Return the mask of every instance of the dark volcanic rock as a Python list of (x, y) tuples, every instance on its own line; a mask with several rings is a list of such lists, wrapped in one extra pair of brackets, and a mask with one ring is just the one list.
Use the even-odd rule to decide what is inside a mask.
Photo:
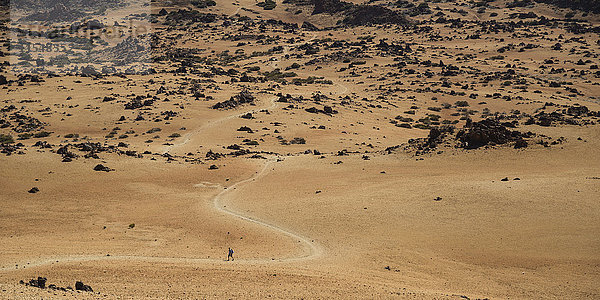
[(222, 157), (224, 157), (224, 155), (220, 153), (216, 152), (214, 152), (211, 150), (209, 150), (206, 155), (206, 159), (211, 160), (217, 160)]
[(109, 172), (113, 170), (101, 164), (96, 165), (93, 169), (96, 171), (102, 171)]
[[(63, 4), (56, 0), (56, 4), (53, 9), (48, 11), (38, 8), (38, 10), (43, 10), (31, 14), (23, 18), (26, 20), (35, 21), (63, 22), (69, 22), (85, 16), (86, 14), (76, 9), (68, 8)], [(27, 1), (21, 1), (24, 3), (30, 3)], [(35, 5), (34, 3), (29, 5)], [(19, 2), (18, 0), (14, 2)]]
[(388, 24), (407, 25), (408, 21), (405, 17), (397, 12), (381, 6), (373, 5), (359, 5), (354, 7), (347, 12), (347, 17), (343, 21), (345, 24), (358, 26), (362, 25), (379, 24)]
[(323, 109), (317, 109), (316, 107), (312, 107), (305, 109), (306, 112), (318, 114), (318, 113), (322, 113), (331, 116), (338, 113), (338, 111), (329, 106), (324, 106)]
[(349, 8), (353, 5), (350, 3), (338, 0), (313, 0), (311, 1), (314, 6), (313, 14), (325, 13), (332, 14), (343, 11)]
[(515, 149), (527, 148), (528, 146), (528, 145), (527, 141), (526, 141), (522, 139), (518, 140), (517, 140), (514, 146), (514, 150)]
[(567, 114), (573, 116), (587, 116), (589, 112), (589, 109), (585, 106), (570, 106), (567, 110)]
[(47, 279), (44, 277), (38, 277), (37, 279), (33, 279), (29, 281), (26, 285), (34, 287), (42, 288), (42, 289), (46, 287), (46, 283)]
[(143, 101), (141, 100), (145, 98), (142, 96), (137, 96), (136, 98), (125, 104), (125, 109), (136, 109), (141, 108), (145, 106), (152, 106), (154, 102), (155, 101), (151, 99), (147, 99)]
[(234, 108), (242, 104), (253, 103), (255, 99), (255, 97), (247, 90), (242, 90), (238, 95), (232, 96), (229, 100), (221, 102), (218, 103), (212, 106), (213, 109), (229, 109)]
[(374, 24), (388, 24), (407, 25), (409, 22), (406, 17), (400, 13), (383, 6), (375, 5), (358, 5), (349, 2), (338, 0), (285, 0), (284, 3), (291, 3), (297, 5), (310, 5), (314, 6), (313, 14), (319, 14), (324, 13), (333, 15), (340, 13), (344, 17), (342, 21), (343, 24), (356, 26)]
[(253, 133), (253, 130), (250, 128), (246, 126), (243, 126), (239, 128), (238, 127), (237, 131), (244, 131), (249, 133)]
[(196, 10), (188, 10), (181, 9), (169, 12), (165, 20), (165, 25), (184, 25), (188, 23), (194, 23), (198, 22), (203, 23), (211, 23), (217, 21), (217, 15), (209, 13), (202, 13)]
[(430, 129), (430, 132), (427, 138), (426, 146), (430, 148), (436, 148), (438, 144), (442, 142), (448, 133), (449, 134), (453, 134), (456, 127), (452, 126), (441, 126), (439, 127), (434, 127)]
[(85, 76), (95, 76), (100, 75), (100, 72), (97, 71), (94, 66), (88, 65), (90, 66), (83, 67), (81, 70), (81, 74)]
[(317, 31), (320, 29), (311, 23), (306, 21), (302, 24), (301, 28), (306, 30), (309, 31)]
[(517, 131), (511, 131), (497, 121), (492, 119), (488, 119), (477, 122), (474, 122), (466, 125), (466, 128), (459, 131), (456, 137), (461, 143), (461, 147), (468, 149), (474, 149), (489, 145), (505, 144), (509, 142), (520, 140), (523, 138), (523, 134)]
[(578, 9), (583, 11), (596, 13), (600, 13), (600, 2), (597, 0), (534, 0), (537, 2), (545, 3), (553, 5), (564, 8)]
[(75, 285), (75, 289), (79, 291), (93, 292), (92, 286), (86, 285), (82, 282), (81, 281), (77, 281)]

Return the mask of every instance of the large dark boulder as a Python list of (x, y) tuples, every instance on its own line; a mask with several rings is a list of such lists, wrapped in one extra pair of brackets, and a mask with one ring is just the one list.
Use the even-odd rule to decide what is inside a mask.
[(460, 146), (466, 149), (474, 149), (489, 145), (496, 145), (505, 144), (513, 141), (522, 140), (523, 134), (517, 131), (512, 131), (496, 120), (492, 119), (488, 119), (477, 122), (473, 122), (467, 125), (465, 128), (458, 132), (456, 137), (460, 142)]
[(86, 285), (82, 282), (81, 281), (77, 281), (75, 285), (75, 289), (78, 291), (94, 292), (91, 286), (87, 285)]
[(97, 71), (94, 66), (90, 65), (87, 66), (82, 68), (81, 70), (81, 74), (84, 76), (95, 76), (100, 75), (100, 72)]
[(309, 31), (320, 31), (318, 30), (320, 29), (311, 23), (306, 21), (302, 24), (301, 28), (306, 30)]

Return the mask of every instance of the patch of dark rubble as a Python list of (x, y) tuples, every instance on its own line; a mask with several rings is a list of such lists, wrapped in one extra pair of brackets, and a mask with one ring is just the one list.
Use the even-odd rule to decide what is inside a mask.
[[(506, 125), (499, 122), (493, 119), (487, 119), (477, 122), (468, 121), (464, 128), (458, 131), (455, 139), (459, 141), (459, 147), (466, 149), (475, 149), (489, 145), (500, 145), (512, 142), (523, 144), (526, 143), (524, 139), (534, 136), (532, 132), (524, 133), (508, 129)], [(442, 138), (442, 131), (432, 129), (428, 138), (428, 142), (441, 138)]]
[(374, 24), (393, 24), (405, 26), (409, 24), (410, 22), (403, 14), (380, 5), (359, 5), (349, 2), (338, 0), (286, 0), (282, 2), (301, 6), (306, 5), (310, 5), (314, 7), (312, 14), (319, 14), (323, 13), (332, 15), (337, 14), (341, 14), (343, 17), (340, 23), (345, 25), (356, 26)]
[(92, 287), (83, 283), (82, 281), (76, 281), (75, 285), (75, 289), (69, 286), (65, 287), (60, 287), (54, 284), (47, 285), (47, 278), (43, 277), (37, 277), (37, 279), (32, 279), (27, 282), (20, 280), (19, 283), (23, 285), (43, 289), (47, 289), (66, 292), (69, 291), (77, 291), (90, 292), (94, 292)]
[(24, 147), (25, 146), (21, 143), (13, 144), (6, 144), (2, 143), (1, 145), (0, 143), (0, 153), (4, 154), (8, 156), (15, 154), (22, 155), (26, 153), (23, 151)]
[[(82, 156), (84, 158), (101, 159), (97, 154), (104, 152), (111, 153), (115, 153), (119, 155), (124, 155), (139, 158), (143, 158), (143, 154), (133, 150), (124, 150), (119, 148), (126, 148), (128, 145), (124, 143), (120, 143), (117, 145), (103, 145), (97, 142), (96, 143), (90, 142), (62, 145), (56, 146), (59, 148), (54, 152), (61, 156), (64, 162), (70, 162)], [(32, 146), (42, 149), (50, 149), (53, 153), (55, 146), (44, 141), (38, 141)], [(83, 155), (77, 154), (71, 150), (77, 150), (84, 153)]]
[[(431, 128), (427, 138), (412, 139), (406, 144), (390, 147), (384, 150), (389, 154), (400, 148), (409, 153), (413, 152), (417, 156), (433, 152), (442, 153), (440, 146), (450, 147), (469, 150), (495, 146), (511, 144), (516, 149), (527, 148), (532, 138), (538, 136), (531, 132), (522, 132), (510, 129), (506, 125), (506, 123), (502, 123), (495, 119), (485, 119), (478, 122), (474, 122), (468, 121), (464, 127), (459, 129), (451, 125), (440, 126)], [(543, 140), (544, 136), (540, 136), (542, 139), (538, 142), (545, 146), (549, 146), (548, 141)], [(552, 142), (554, 144), (563, 143), (562, 138)]]
[(206, 160), (219, 160), (220, 158), (224, 158), (228, 156), (232, 157), (236, 157), (248, 155), (249, 158), (258, 159), (265, 159), (264, 155), (272, 155), (277, 153), (265, 151), (252, 151), (248, 149), (243, 149), (241, 145), (233, 144), (233, 145), (227, 146), (226, 149), (234, 151), (227, 153), (223, 153), (215, 152), (211, 150), (208, 151), (205, 156)]
[(47, 124), (33, 117), (28, 116), (17, 112), (11, 112), (17, 109), (14, 105), (10, 105), (4, 107), (0, 109), (2, 116), (0, 116), (0, 128), (9, 128), (18, 133), (22, 133), (40, 130), (44, 128)]
[[(156, 160), (156, 157), (165, 157), (169, 163), (178, 159), (182, 159), (186, 162), (193, 163), (203, 163), (200, 158), (194, 158), (192, 153), (182, 156), (175, 156), (168, 153), (154, 153), (147, 151), (141, 153), (134, 150), (127, 150), (128, 145), (122, 142), (117, 145), (104, 145), (98, 142), (71, 143), (57, 146), (44, 141), (37, 141), (33, 146), (34, 148), (47, 149), (61, 156), (62, 162), (68, 163), (80, 158), (91, 159), (101, 159), (97, 154), (104, 153), (113, 153), (119, 155), (124, 155), (135, 158), (144, 158), (146, 154), (152, 156), (150, 160)], [(250, 158), (261, 159), (266, 158), (262, 155), (272, 155), (277, 153), (266, 151), (253, 151), (234, 144), (225, 148), (234, 151), (227, 153), (214, 152), (211, 150), (206, 153), (205, 160), (208, 161), (228, 157), (235, 157), (246, 156)], [(14, 154), (25, 154), (23, 144), (20, 143), (16, 144), (0, 144), (0, 153), (4, 153), (8, 156)], [(101, 164), (97, 164), (92, 170), (99, 171), (110, 172), (115, 170)]]
[[(298, 103), (311, 101), (316, 104), (322, 104), (323, 100), (329, 99), (328, 97), (319, 93), (314, 94), (310, 99), (302, 96), (293, 96), (289, 94), (285, 95), (281, 93), (277, 94), (278, 98), (277, 102), (284, 103)], [(322, 109), (314, 106), (305, 109), (306, 112), (310, 113), (319, 114), (319, 113), (324, 114), (331, 116), (339, 112), (332, 107), (324, 104)], [(294, 108), (294, 105), (289, 105), (286, 109)]]
[(229, 100), (221, 102), (219, 102), (212, 106), (212, 109), (232, 109), (237, 107), (243, 104), (253, 104), (255, 100), (255, 97), (247, 90), (242, 90), (238, 95), (232, 96)]
[(125, 104), (125, 109), (130, 110), (132, 110), (153, 105), (156, 99), (149, 95), (143, 96), (145, 95), (139, 95)]
[[(600, 117), (600, 112), (591, 111), (587, 106), (565, 106), (561, 109), (550, 112), (544, 112), (546, 111), (539, 112), (529, 118), (524, 124), (527, 125), (537, 125), (545, 127), (561, 125), (577, 125), (581, 126), (592, 125), (597, 125), (594, 121), (584, 118), (596, 117)], [(542, 109), (546, 109), (557, 105), (548, 101)]]
[[(413, 152), (417, 155), (427, 154), (439, 150), (437, 146), (443, 146), (470, 150), (485, 147), (510, 144), (516, 149), (527, 148), (532, 142), (546, 147), (561, 144), (566, 140), (562, 137), (555, 139), (528, 131), (524, 132), (515, 130), (519, 124), (519, 120), (507, 120), (505, 116), (495, 116), (476, 122), (468, 119), (463, 128), (459, 129), (452, 125), (443, 125), (430, 128), (428, 138), (410, 139), (407, 144), (399, 145), (387, 148), (385, 152), (391, 153), (398, 149), (402, 149), (408, 152)], [(576, 105), (572, 106), (565, 105), (551, 112), (540, 111), (557, 104), (547, 103), (538, 112), (532, 115), (525, 114), (517, 116), (518, 119), (524, 119), (523, 125), (535, 125), (544, 127), (555, 126), (589, 126), (598, 125), (592, 118), (600, 116), (600, 112), (591, 111), (585, 106)]]
[(169, 12), (166, 16), (164, 23), (166, 25), (176, 26), (176, 25), (196, 23), (212, 23), (218, 20), (218, 16), (211, 13), (202, 13), (196, 10), (188, 10), (180, 9), (178, 10)]
[(304, 110), (310, 113), (318, 114), (320, 113), (325, 114), (329, 116), (331, 116), (338, 113), (338, 111), (333, 109), (331, 106), (323, 106), (323, 109), (319, 109), (315, 107), (311, 107)]

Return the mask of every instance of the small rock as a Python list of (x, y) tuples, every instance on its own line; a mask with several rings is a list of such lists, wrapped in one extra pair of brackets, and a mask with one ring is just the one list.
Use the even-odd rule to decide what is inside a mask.
[(89, 292), (93, 292), (93, 290), (89, 285), (85, 285), (83, 282), (79, 281), (77, 281), (75, 285), (75, 289), (77, 290)]
[(528, 146), (528, 145), (527, 141), (526, 141), (522, 139), (521, 140), (517, 140), (514, 146), (514, 150), (515, 149), (527, 148)]
[(113, 170), (101, 164), (99, 164), (97, 165), (93, 168), (93, 170), (98, 171), (102, 171), (109, 172)]
[(37, 279), (33, 279), (29, 281), (30, 282), (26, 284), (33, 287), (36, 287), (44, 289), (46, 284), (47, 279), (43, 277), (38, 277)]

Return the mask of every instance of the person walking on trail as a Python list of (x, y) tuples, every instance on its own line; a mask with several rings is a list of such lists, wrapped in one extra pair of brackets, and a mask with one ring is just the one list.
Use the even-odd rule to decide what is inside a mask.
[(231, 248), (229, 248), (228, 250), (228, 254), (227, 261), (231, 260), (230, 259), (230, 257), (233, 262), (234, 258), (233, 256), (234, 250)]

